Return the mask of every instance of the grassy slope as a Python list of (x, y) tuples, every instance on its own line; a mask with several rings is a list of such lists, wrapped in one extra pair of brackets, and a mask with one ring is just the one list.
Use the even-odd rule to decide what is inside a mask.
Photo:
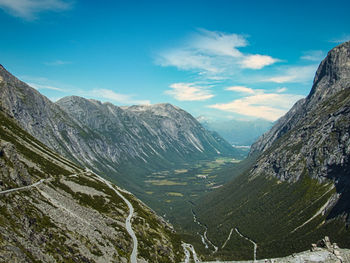
[[(209, 236), (215, 244), (223, 244), (231, 228), (238, 227), (242, 233), (258, 243), (258, 258), (283, 256), (307, 249), (311, 243), (320, 239), (325, 235), (329, 235), (333, 241), (337, 241), (342, 246), (350, 246), (350, 234), (342, 220), (334, 219), (321, 226), (326, 217), (318, 216), (308, 224), (292, 233), (292, 231), (313, 216), (336, 190), (327, 191), (331, 188), (329, 184), (320, 184), (306, 176), (295, 184), (282, 183), (274, 179), (267, 179), (261, 176), (249, 181), (246, 175), (242, 175), (233, 182), (225, 187), (220, 194), (207, 197), (205, 201), (205, 207), (199, 206), (197, 210), (201, 221), (207, 223), (209, 230)], [(231, 241), (219, 254), (226, 255), (231, 259), (252, 259), (252, 245), (249, 250), (245, 245)], [(211, 219), (215, 213), (215, 222)]]
[[(16, 258), (21, 262), (32, 262), (54, 260), (61, 262), (73, 262), (77, 260), (84, 262), (93, 262), (103, 255), (103, 250), (107, 247), (111, 247), (115, 252), (115, 260), (119, 261), (121, 257), (127, 257), (131, 250), (131, 240), (124, 227), (116, 222), (125, 220), (127, 213), (126, 204), (108, 187), (93, 177), (81, 174), (84, 170), (50, 150), (23, 130), (0, 109), (0, 139), (2, 143), (9, 142), (14, 146), (14, 157), (7, 156), (9, 151), (1, 151), (0, 162), (4, 165), (0, 171), (1, 189), (10, 189), (19, 186), (9, 176), (16, 166), (21, 167), (16, 172), (20, 176), (25, 173), (30, 176), (31, 184), (41, 178), (52, 178), (39, 186), (41, 192), (36, 188), (0, 196), (0, 257), (7, 257)], [(174, 232), (148, 208), (131, 195), (126, 196), (133, 204), (137, 213), (133, 225), (139, 238), (139, 255), (154, 262), (180, 262), (183, 255), (179, 236)], [(96, 213), (107, 219), (102, 224), (109, 224), (116, 232), (115, 238), (107, 238), (109, 229), (90, 229), (89, 223), (80, 230), (96, 234), (85, 234), (79, 230), (72, 232), (70, 226), (54, 216), (60, 211), (66, 214), (65, 210), (56, 208), (49, 199), (42, 195), (41, 191), (49, 193), (59, 200), (68, 200), (70, 204), (83, 209), (92, 215)], [(101, 195), (90, 195), (72, 190), (65, 182), (70, 182), (99, 191)], [(71, 214), (67, 213), (64, 217), (70, 223)], [(43, 208), (50, 206), (49, 211)], [(71, 174), (79, 174), (71, 178)], [(169, 253), (174, 253), (171, 258)], [(17, 251), (14, 255), (12, 251)], [(166, 251), (162, 250), (166, 247)]]

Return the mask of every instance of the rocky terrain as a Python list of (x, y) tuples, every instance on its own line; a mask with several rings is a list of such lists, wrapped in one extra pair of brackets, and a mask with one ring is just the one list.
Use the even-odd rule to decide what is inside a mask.
[[(350, 208), (349, 197), (350, 179), (350, 64), (350, 42), (346, 42), (330, 51), (327, 57), (320, 65), (317, 71), (312, 89), (307, 98), (296, 103), (292, 110), (275, 125), (272, 130), (260, 138), (252, 147), (252, 153), (259, 151), (263, 152), (256, 165), (250, 173), (252, 177), (262, 174), (276, 178), (282, 181), (297, 182), (304, 174), (321, 182), (325, 182), (330, 179), (334, 182), (337, 192), (329, 201), (328, 212), (332, 207), (333, 211), (330, 216), (342, 215), (347, 217), (348, 223)], [(322, 212), (327, 213), (327, 209)]]
[(145, 170), (159, 169), (173, 167), (180, 163), (188, 162), (221, 156), (235, 156), (235, 150), (221, 137), (206, 130), (189, 113), (169, 104), (161, 104), (149, 106), (118, 107), (110, 103), (104, 103), (75, 96), (63, 98), (56, 103), (52, 102), (35, 90), (13, 76), (0, 65), (0, 105), (10, 116), (14, 117), (25, 130), (52, 149), (76, 163), (113, 178), (128, 189), (132, 189), (133, 181), (138, 181), (135, 177), (144, 175)]
[(105, 181), (88, 170), (83, 169), (52, 151), (19, 127), (12, 118), (0, 109), (0, 262), (128, 262), (135, 245), (129, 230), (127, 231), (127, 220), (131, 220), (132, 232), (136, 235), (137, 245), (136, 249), (138, 262), (179, 262), (184, 256), (180, 239), (171, 226), (131, 194)]
[[(222, 244), (232, 228), (237, 227), (258, 244), (257, 254), (259, 258), (282, 256), (306, 249), (309, 243), (327, 234), (342, 247), (350, 247), (349, 229), (350, 195), (350, 165), (349, 161), (350, 151), (350, 41), (333, 48), (318, 68), (310, 94), (304, 99), (300, 101), (252, 146), (250, 158), (258, 158), (253, 165), (230, 183), (217, 191), (207, 196), (197, 208), (199, 219), (208, 226), (208, 236), (217, 244)], [(234, 250), (237, 257), (247, 258), (248, 254), (242, 248), (250, 244), (238, 244), (238, 236), (232, 236), (237, 242), (228, 243), (220, 253), (229, 255), (229, 250)], [(213, 213), (218, 219), (213, 225)]]
[[(189, 205), (194, 218), (188, 222), (185, 235), (187, 243), (183, 243), (172, 227), (129, 192), (123, 190), (100, 177), (98, 172), (132, 189), (140, 190), (144, 181), (139, 180), (145, 171), (218, 156), (235, 156), (235, 150), (219, 136), (204, 129), (191, 115), (170, 104), (144, 106), (118, 107), (112, 104), (72, 96), (53, 103), (0, 66), (0, 262), (137, 262), (188, 262), (203, 259), (213, 262), (217, 260), (245, 260), (265, 262), (347, 262), (350, 252), (330, 243), (328, 238), (323, 238), (322, 249), (314, 245), (311, 252), (293, 253), (305, 251), (313, 241), (328, 236), (342, 248), (350, 248), (350, 190), (350, 139), (350, 41), (332, 49), (318, 68), (310, 95), (299, 102), (253, 145), (244, 169), (234, 175), (235, 179)], [(202, 243), (189, 244), (195, 234)]]

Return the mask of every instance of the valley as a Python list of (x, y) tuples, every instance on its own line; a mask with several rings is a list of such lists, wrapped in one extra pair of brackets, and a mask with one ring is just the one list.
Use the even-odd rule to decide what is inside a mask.
[(228, 173), (226, 177), (219, 173), (224, 169), (229, 169), (237, 165), (241, 161), (227, 157), (219, 157), (213, 160), (205, 160), (190, 164), (190, 163), (182, 165), (176, 169), (168, 170), (163, 170), (145, 175), (139, 185), (143, 187), (143, 192), (136, 192), (138, 196), (166, 218), (172, 218), (176, 212), (172, 210), (180, 209), (189, 203), (194, 201), (206, 193), (219, 188), (223, 186), (223, 184), (231, 179)]
[[(336, 260), (347, 257), (349, 251), (338, 248), (350, 248), (350, 187), (350, 42), (346, 42), (331, 50), (319, 66), (309, 95), (299, 101), (250, 147), (249, 154), (234, 147), (214, 131), (207, 130), (190, 114), (178, 107), (168, 103), (149, 105), (117, 106), (111, 103), (75, 96), (64, 97), (54, 103), (0, 66), (0, 260), (6, 262), (13, 258), (16, 262), (112, 262), (151, 263), (229, 262), (260, 261), (269, 258), (274, 262), (283, 262), (291, 256), (295, 260)], [(264, 130), (272, 122), (263, 122), (256, 130)], [(304, 252), (315, 242), (310, 253)], [(255, 129), (249, 139), (257, 134)]]

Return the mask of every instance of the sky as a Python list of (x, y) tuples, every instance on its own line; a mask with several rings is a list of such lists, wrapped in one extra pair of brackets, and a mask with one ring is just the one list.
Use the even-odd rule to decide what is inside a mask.
[(321, 0), (295, 1), (233, 0), (198, 1), (108, 0), (101, 1), (83, 0), (0, 0), (0, 62), (7, 70), (39, 91), (53, 101), (72, 95), (112, 102), (117, 106), (139, 104), (171, 103), (184, 109), (196, 117), (203, 116), (209, 119), (231, 119), (246, 120), (263, 119), (274, 121), (287, 112), (296, 101), (308, 95), (318, 66), (329, 50), (350, 38), (350, 1), (339, 0), (327, 1)]

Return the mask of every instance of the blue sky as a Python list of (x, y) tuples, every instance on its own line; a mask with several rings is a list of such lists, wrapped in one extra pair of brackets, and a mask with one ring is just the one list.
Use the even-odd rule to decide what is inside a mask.
[(53, 101), (68, 95), (77, 95), (111, 102), (117, 105), (148, 104), (170, 102), (188, 111), (195, 116), (204, 115), (210, 118), (254, 119), (259, 118), (275, 120), (286, 112), (296, 101), (309, 93), (317, 66), (331, 48), (350, 39), (349, 1), (297, 1), (204, 1), (138, 1), (44, 0), (0, 0), (0, 63), (12, 73), (38, 90)]

